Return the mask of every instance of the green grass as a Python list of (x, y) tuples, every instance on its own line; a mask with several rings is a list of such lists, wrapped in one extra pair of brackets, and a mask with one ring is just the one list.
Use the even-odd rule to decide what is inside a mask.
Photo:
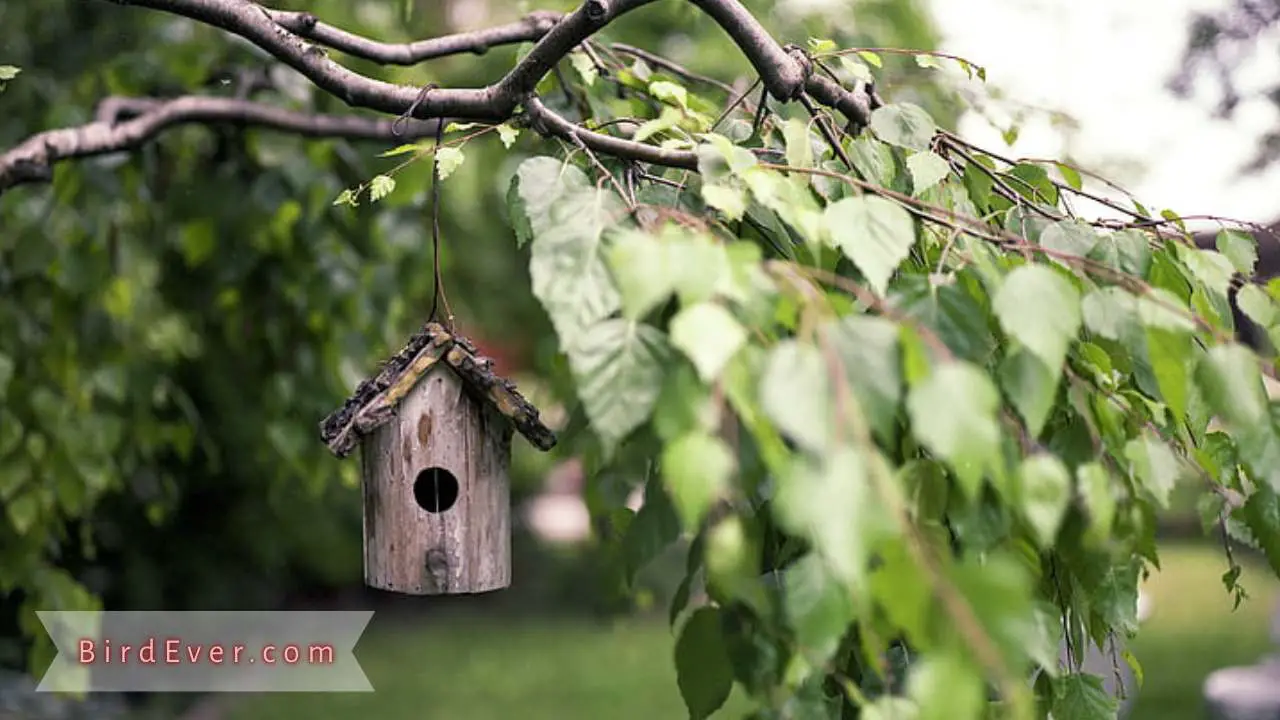
[(1242, 581), (1251, 597), (1233, 612), (1233, 602), (1220, 580), (1226, 568), (1220, 547), (1187, 545), (1163, 547), (1161, 553), (1164, 570), (1150, 578), (1146, 588), (1153, 600), (1153, 611), (1134, 642), (1133, 650), (1144, 670), (1145, 683), (1138, 693), (1133, 720), (1199, 720), (1204, 717), (1201, 692), (1205, 676), (1214, 670), (1227, 666), (1252, 664), (1271, 651), (1280, 651), (1270, 644), (1270, 616), (1276, 602), (1279, 584), (1265, 567), (1247, 562)]
[[(364, 694), (280, 694), (231, 697), (227, 720), (259, 720), (300, 717), (323, 720), (358, 717), (497, 720), (658, 719), (685, 717), (671, 664), (673, 640), (663, 620), (650, 618), (601, 623), (581, 620), (449, 615), (412, 623), (377, 617), (356, 652), (376, 691)], [(1168, 546), (1163, 552), (1165, 571), (1153, 576), (1147, 586), (1155, 608), (1133, 648), (1146, 673), (1133, 718), (1140, 720), (1202, 719), (1200, 692), (1205, 675), (1218, 667), (1255, 662), (1268, 648), (1269, 613), (1276, 599), (1277, 583), (1263, 570), (1246, 570), (1244, 578), (1252, 598), (1235, 613), (1219, 579), (1225, 567), (1219, 550), (1205, 546)], [(736, 695), (717, 717), (740, 719), (748, 708)]]
[[(346, 719), (367, 716), (385, 719), (535, 720), (680, 718), (685, 715), (672, 666), (673, 639), (662, 620), (634, 619), (608, 623), (577, 620), (462, 617), (425, 619), (420, 623), (390, 622), (373, 625), (355, 651), (376, 692), (343, 694), (282, 694), (249, 696), (230, 707), (227, 720), (257, 720), (304, 717), (310, 720)], [(718, 717), (740, 718), (746, 712), (746, 704), (732, 701)]]

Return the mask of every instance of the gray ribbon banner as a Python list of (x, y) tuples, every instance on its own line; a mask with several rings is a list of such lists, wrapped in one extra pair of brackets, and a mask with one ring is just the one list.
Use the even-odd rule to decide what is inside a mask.
[(37, 615), (59, 651), (36, 689), (49, 692), (369, 692), (373, 689), (352, 651), (372, 618), (373, 611), (140, 611), (68, 612), (38, 611)]

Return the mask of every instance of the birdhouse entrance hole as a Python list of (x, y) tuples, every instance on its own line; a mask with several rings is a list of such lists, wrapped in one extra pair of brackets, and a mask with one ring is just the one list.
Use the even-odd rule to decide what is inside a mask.
[(432, 513), (441, 513), (447, 511), (456, 503), (459, 493), (459, 483), (455, 476), (446, 469), (438, 467), (430, 467), (419, 472), (414, 484), (414, 494), (417, 504), (426, 511)]

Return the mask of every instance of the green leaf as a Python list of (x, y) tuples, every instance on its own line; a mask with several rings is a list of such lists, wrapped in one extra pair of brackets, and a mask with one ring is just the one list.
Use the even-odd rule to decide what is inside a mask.
[(819, 555), (810, 552), (784, 570), (784, 605), (787, 621), (795, 632), (795, 641), (811, 664), (821, 666), (834, 654), (849, 625), (853, 621), (855, 612), (848, 587), (830, 570)]
[[(1100, 239), (1091, 226), (1081, 221), (1075, 220), (1068, 220), (1053, 223), (1040, 235), (1039, 242), (1040, 246), (1061, 255), (1080, 258), (1087, 257), (1099, 242)], [(1054, 258), (1055, 261), (1065, 264), (1060, 258)]]
[(435, 165), (439, 174), (440, 180), (445, 180), (458, 168), (462, 165), (465, 159), (464, 153), (460, 148), (451, 146), (439, 147), (435, 154)]
[(917, 53), (914, 57), (917, 65), (922, 68), (927, 69), (945, 69), (938, 58), (932, 55), (924, 53)]
[(1179, 258), (1192, 273), (1194, 277), (1219, 296), (1226, 296), (1234, 269), (1231, 260), (1222, 254), (1215, 251), (1194, 248), (1179, 244), (1178, 249)]
[(649, 92), (657, 99), (661, 101), (670, 103), (677, 106), (683, 110), (688, 110), (688, 93), (685, 88), (673, 82), (660, 80), (653, 82), (649, 85)]
[(1055, 165), (1061, 174), (1065, 182), (1072, 188), (1078, 191), (1082, 189), (1082, 179), (1080, 173), (1072, 167), (1058, 161)]
[(1097, 462), (1090, 462), (1080, 465), (1076, 470), (1077, 486), (1091, 520), (1091, 535), (1098, 539), (1109, 539), (1116, 512), (1117, 500), (1111, 484), (1111, 479), (1103, 465)]
[(570, 54), (570, 61), (572, 66), (581, 78), (586, 86), (591, 87), (594, 83), (598, 76), (598, 69), (591, 57), (584, 52), (580, 51), (575, 51)]
[(502, 123), (496, 127), (500, 140), (505, 148), (510, 149), (514, 144), (519, 134), (519, 130), (508, 123)]
[(905, 698), (887, 695), (877, 697), (862, 708), (859, 716), (860, 720), (917, 720), (919, 716), (918, 708), (914, 702)]
[(1168, 508), (1170, 493), (1181, 475), (1181, 467), (1175, 454), (1164, 442), (1148, 433), (1127, 442), (1124, 455), (1131, 465), (1131, 471), (1134, 475), (1151, 494), (1161, 508)]
[(1023, 348), (1015, 348), (1003, 360), (999, 369), (999, 383), (1023, 421), (1032, 437), (1039, 437), (1052, 410), (1061, 378), (1039, 358)]
[(1016, 142), (1020, 134), (1020, 128), (1017, 124), (1013, 124), (1002, 132), (1002, 141), (1008, 146), (1012, 147)]
[(760, 385), (760, 400), (763, 410), (774, 422), (779, 430), (801, 446), (819, 453), (827, 447), (831, 439), (829, 372), (821, 352), (813, 346), (788, 339), (777, 344), (770, 352)]
[(610, 244), (605, 254), (619, 293), (622, 312), (627, 319), (638, 320), (670, 297), (674, 293), (677, 269), (671, 264), (673, 259), (665, 238), (653, 236), (635, 229), (623, 229), (613, 234)]
[(889, 442), (894, 438), (899, 405), (902, 395), (901, 359), (899, 349), (899, 327), (889, 320), (869, 315), (852, 314), (825, 326), (824, 331), (836, 355), (862, 414), (874, 434), (883, 441)]
[(948, 176), (951, 170), (949, 163), (940, 156), (931, 151), (916, 152), (907, 158), (907, 166), (912, 179), (912, 195), (917, 197), (930, 188), (938, 184)]
[(835, 42), (829, 39), (825, 39), (810, 37), (807, 41), (810, 51), (816, 54), (828, 53), (836, 50), (838, 46)]
[(1107, 339), (1118, 341), (1124, 341), (1138, 324), (1138, 307), (1137, 298), (1120, 287), (1110, 286), (1091, 291), (1083, 300), (1081, 309), (1084, 325), (1090, 332)]
[(1091, 674), (1073, 673), (1061, 677), (1053, 681), (1054, 692), (1051, 707), (1052, 718), (1064, 720), (1115, 720), (1119, 704), (1106, 690), (1100, 677)]
[(874, 82), (874, 77), (870, 69), (866, 64), (857, 61), (847, 56), (842, 55), (839, 59), (842, 70), (854, 80), (859, 80), (865, 83), (870, 83)]
[[(1057, 646), (1047, 635), (1037, 616), (1032, 598), (1032, 586), (1025, 561), (999, 551), (989, 551), (979, 560), (976, 553), (953, 564), (952, 582), (967, 601), (982, 628), (994, 643), (1009, 667), (1020, 667), (1029, 659), (1042, 660), (1047, 654), (1050, 665), (1056, 660)], [(974, 650), (956, 636), (972, 663)]]
[(1005, 179), (1017, 192), (1027, 199), (1033, 202), (1051, 205), (1057, 205), (1059, 198), (1058, 189), (1053, 183), (1045, 169), (1036, 163), (1020, 162), (1009, 170)]
[(918, 661), (911, 670), (907, 684), (907, 692), (919, 708), (918, 720), (979, 720), (984, 717), (987, 705), (986, 686), (980, 673), (976, 672), (974, 666), (950, 654), (927, 655)]
[(1195, 377), (1202, 394), (1212, 410), (1235, 428), (1239, 429), (1269, 422), (1268, 400), (1255, 355), (1245, 346), (1234, 343), (1210, 348), (1196, 368)]
[(1248, 318), (1262, 327), (1270, 327), (1277, 324), (1279, 307), (1271, 299), (1266, 292), (1255, 284), (1249, 283), (1241, 287), (1237, 296), (1237, 302), (1240, 308)]
[(741, 187), (721, 184), (703, 183), (702, 188), (702, 196), (707, 205), (720, 211), (730, 220), (740, 220), (746, 211), (748, 202), (745, 190)]
[(14, 530), (19, 536), (23, 536), (34, 527), (39, 517), (40, 509), (39, 494), (34, 490), (29, 490), (9, 499), (5, 504), (6, 513)]
[(978, 367), (962, 361), (942, 365), (926, 380), (908, 391), (907, 409), (915, 436), (934, 454), (947, 461), (970, 496), (976, 496), (985, 470), (993, 461), (999, 451), (1000, 435), (996, 417), (1000, 398), (988, 375)]
[(897, 173), (897, 166), (892, 148), (887, 144), (867, 135), (862, 135), (851, 141), (849, 149), (850, 159), (857, 170), (868, 181), (887, 188), (892, 187)]
[(764, 594), (764, 588), (760, 581), (760, 549), (740, 516), (732, 515), (716, 523), (706, 534), (704, 554), (708, 589), (713, 597), (724, 597), (743, 600), (763, 613), (768, 611), (768, 600)]
[(1023, 460), (1018, 472), (1018, 508), (1034, 532), (1037, 540), (1043, 549), (1052, 548), (1071, 498), (1071, 479), (1068, 469), (1057, 457), (1043, 453), (1038, 453)]
[(533, 292), (547, 311), (563, 346), (572, 346), (587, 329), (620, 309), (621, 300), (603, 256), (602, 235), (604, 229), (615, 225), (624, 209), (613, 193), (596, 187), (581, 170), (550, 157), (541, 156), (526, 160), (518, 167), (513, 187), (514, 212), (527, 218), (532, 241), (530, 272)]
[(882, 68), (883, 66), (882, 60), (878, 54), (872, 51), (866, 50), (859, 50), (857, 55), (871, 65), (877, 68)]
[(1263, 550), (1273, 572), (1280, 574), (1280, 498), (1269, 484), (1259, 483), (1257, 488), (1237, 513), (1244, 522), (1255, 540)]
[(915, 226), (910, 214), (895, 202), (874, 195), (862, 195), (842, 199), (830, 204), (824, 212), (824, 223), (835, 246), (841, 249), (860, 271), (877, 294), (883, 295), (887, 288), (889, 279), (908, 255), (915, 242)]
[[(8, 455), (18, 447), (24, 436), (23, 426), (19, 418), (6, 408), (0, 406), (0, 459)], [(19, 473), (6, 468), (6, 472), (0, 473), (0, 500), (7, 496), (6, 490), (11, 488), (7, 483), (20, 481)]]
[(644, 502), (626, 527), (622, 540), (622, 552), (628, 584), (633, 582), (636, 574), (659, 556), (679, 538), (681, 530), (680, 521), (670, 498), (658, 481), (649, 478), (644, 487)]
[(896, 103), (882, 106), (873, 111), (869, 125), (875, 136), (887, 143), (910, 150), (927, 151), (937, 130), (937, 125), (930, 115), (922, 108), (910, 103)]
[(786, 475), (779, 477), (773, 509), (780, 525), (796, 535), (808, 539), (836, 576), (846, 583), (862, 586), (871, 552), (878, 542), (893, 532), (892, 520), (881, 508), (871, 484), (868, 463), (882, 461), (878, 455), (869, 457), (847, 446), (835, 448), (821, 463), (808, 458), (798, 459)]
[(695, 429), (713, 431), (719, 426), (720, 416), (710, 389), (699, 380), (694, 369), (688, 365), (680, 364), (669, 369), (664, 379), (664, 384), (654, 411), (653, 427), (659, 438), (666, 442), (670, 442)]
[(696, 530), (715, 500), (727, 492), (736, 464), (732, 452), (723, 440), (705, 432), (695, 431), (676, 440), (665, 448), (661, 460), (661, 470), (667, 490), (686, 530)]
[(412, 143), (408, 144), (403, 144), (397, 147), (379, 154), (378, 157), (383, 158), (393, 157), (405, 154), (423, 152), (430, 149), (433, 145), (425, 143)]
[(1257, 241), (1251, 233), (1230, 229), (1224, 229), (1217, 234), (1215, 242), (1218, 251), (1226, 256), (1236, 271), (1247, 277), (1253, 277), (1258, 260)]
[(823, 240), (822, 225), (823, 216), (807, 180), (800, 177), (786, 177), (762, 167), (752, 167), (743, 171), (741, 177), (753, 196), (760, 204), (773, 211), (807, 243), (816, 244)]
[(16, 365), (13, 359), (4, 353), (0, 351), (0, 402), (7, 398), (9, 384), (13, 377)]
[(1152, 263), (1152, 255), (1148, 235), (1141, 231), (1130, 229), (1102, 236), (1091, 256), (1111, 267), (1139, 278), (1146, 278)]
[(380, 174), (372, 178), (369, 185), (370, 201), (376, 202), (391, 194), (394, 190), (396, 186), (396, 182), (392, 177)]
[(727, 137), (714, 133), (708, 133), (700, 137), (706, 141), (697, 147), (699, 173), (706, 179), (718, 180), (729, 175), (740, 175), (747, 170), (758, 165), (755, 155), (745, 148), (740, 147)]
[[(925, 569), (920, 567), (902, 541), (889, 541), (881, 545), (877, 550), (879, 561), (871, 570), (869, 584), (870, 589), (888, 619), (904, 632), (908, 641), (922, 643), (927, 641), (933, 601), (933, 580)], [(940, 472), (929, 479), (943, 484), (947, 480)]]
[(1138, 298), (1138, 309), (1140, 320), (1145, 327), (1184, 332), (1194, 332), (1196, 328), (1195, 322), (1186, 310), (1187, 304), (1181, 301), (1169, 291), (1162, 288), (1154, 287)]
[(975, 297), (971, 289), (959, 283), (937, 286), (929, 278), (906, 273), (897, 284), (898, 291), (891, 296), (894, 305), (909, 318), (933, 333), (958, 357), (984, 366), (997, 348), (997, 340), (988, 323), (989, 311)]
[(333, 206), (347, 205), (355, 208), (358, 204), (358, 200), (355, 193), (352, 189), (348, 188), (342, 191), (335, 199), (332, 203)]
[(720, 611), (712, 607), (702, 607), (692, 613), (681, 629), (675, 648), (675, 661), (678, 686), (692, 720), (706, 720), (724, 704), (732, 689), (733, 675), (723, 635)]
[(728, 362), (747, 340), (747, 331), (723, 305), (711, 302), (703, 302), (683, 309), (670, 321), (669, 328), (671, 344), (690, 359), (704, 382), (713, 383)]
[(568, 351), (569, 363), (587, 416), (593, 429), (609, 445), (616, 444), (649, 418), (661, 391), (665, 364), (670, 352), (665, 336), (651, 326), (624, 320), (607, 320), (591, 327)]
[(797, 118), (790, 118), (783, 123), (782, 127), (785, 143), (787, 164), (792, 167), (809, 168), (814, 166), (813, 148), (808, 123)]
[(1070, 344), (1082, 325), (1080, 294), (1069, 281), (1056, 272), (1044, 266), (1024, 265), (1011, 272), (1005, 279), (993, 300), (993, 308), (1002, 328), (1038, 357), (1056, 373), (1060, 370)]
[(1189, 398), (1191, 369), (1195, 359), (1193, 354), (1196, 348), (1194, 339), (1189, 333), (1175, 332), (1152, 328), (1147, 330), (1147, 355), (1161, 395), (1165, 402), (1178, 418), (1187, 417)]

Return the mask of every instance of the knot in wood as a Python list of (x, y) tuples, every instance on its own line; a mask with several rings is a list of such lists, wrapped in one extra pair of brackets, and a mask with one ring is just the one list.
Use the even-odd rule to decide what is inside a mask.
[(783, 48), (786, 53), (798, 64), (801, 74), (800, 80), (793, 89), (791, 97), (787, 100), (793, 100), (799, 97), (804, 91), (805, 87), (813, 73), (813, 60), (807, 51), (798, 45), (794, 44), (787, 44)]
[(601, 21), (609, 14), (609, 5), (607, 0), (587, 0), (584, 6), (584, 11), (587, 18), (593, 21)]

